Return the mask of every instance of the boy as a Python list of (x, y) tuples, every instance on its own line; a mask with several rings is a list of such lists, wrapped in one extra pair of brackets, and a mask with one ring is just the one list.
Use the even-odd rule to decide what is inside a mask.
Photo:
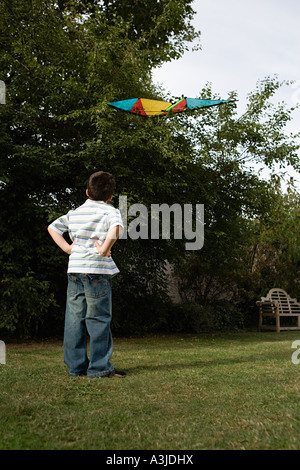
[[(111, 248), (121, 233), (123, 226), (122, 219), (119, 211), (107, 203), (111, 201), (115, 186), (115, 179), (110, 173), (99, 171), (90, 176), (86, 192), (88, 198), (85, 203), (76, 209), (59, 218), (49, 225), (48, 230), (55, 243), (64, 251), (70, 255), (68, 267), (68, 283), (66, 307), (64, 338), (64, 360), (71, 376), (86, 375), (91, 378), (98, 377), (123, 377), (127, 374), (122, 371), (116, 371), (110, 362), (113, 349), (110, 326), (112, 313), (111, 308), (111, 276), (117, 274), (119, 270), (111, 257)], [(87, 356), (87, 340), (86, 329), (90, 337), (90, 360)], [(62, 235), (68, 231), (72, 244), (68, 243)]]

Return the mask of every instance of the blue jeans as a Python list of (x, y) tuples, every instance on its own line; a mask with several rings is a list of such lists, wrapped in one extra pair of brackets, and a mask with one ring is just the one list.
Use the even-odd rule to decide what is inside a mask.
[[(71, 376), (83, 375), (86, 374), (90, 378), (107, 375), (114, 370), (110, 362), (112, 354), (113, 348), (111, 331), (110, 327), (112, 314), (111, 301), (111, 276), (103, 274), (79, 274), (68, 274), (68, 283), (66, 307), (64, 339), (64, 361), (68, 369)], [(88, 359), (87, 350), (87, 333), (90, 338), (90, 359)]]

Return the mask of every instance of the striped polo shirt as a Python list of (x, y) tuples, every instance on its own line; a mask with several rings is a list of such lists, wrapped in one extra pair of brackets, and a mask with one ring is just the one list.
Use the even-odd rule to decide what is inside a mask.
[(105, 239), (108, 231), (112, 228), (119, 225), (123, 230), (123, 224), (120, 212), (111, 205), (101, 201), (96, 201), (89, 199), (86, 202), (74, 210), (70, 210), (67, 214), (55, 220), (50, 226), (54, 230), (62, 235), (63, 233), (68, 232), (72, 241), (76, 240), (69, 257), (68, 273), (106, 274), (113, 275), (117, 274), (119, 270), (111, 257), (104, 257), (99, 254), (95, 244), (96, 239), (101, 244)]

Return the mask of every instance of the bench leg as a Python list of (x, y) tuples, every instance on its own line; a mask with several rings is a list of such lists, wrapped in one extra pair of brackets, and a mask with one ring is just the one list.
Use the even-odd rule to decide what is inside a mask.
[(276, 310), (276, 332), (280, 332), (280, 319), (279, 312), (279, 308), (277, 305)]
[[(259, 309), (259, 321), (258, 328), (258, 332), (261, 332), (263, 319), (262, 310), (261, 306)], [(300, 317), (299, 318), (300, 320)]]

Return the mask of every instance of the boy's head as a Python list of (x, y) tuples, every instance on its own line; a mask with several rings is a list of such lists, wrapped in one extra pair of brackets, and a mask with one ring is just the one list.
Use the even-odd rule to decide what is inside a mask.
[(93, 173), (90, 177), (88, 181), (87, 190), (87, 194), (90, 199), (95, 200), (102, 201), (106, 201), (110, 200), (112, 196), (116, 186), (115, 180), (112, 174), (102, 171), (98, 171), (100, 172)]

